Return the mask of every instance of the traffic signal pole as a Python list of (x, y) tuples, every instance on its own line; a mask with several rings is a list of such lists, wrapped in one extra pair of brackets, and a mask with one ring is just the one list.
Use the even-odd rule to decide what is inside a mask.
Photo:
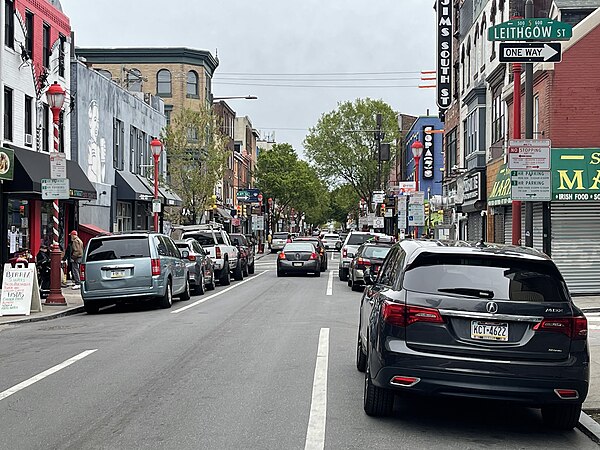
[[(533, 67), (533, 63), (525, 63), (525, 139), (533, 139)], [(529, 247), (533, 247), (533, 204), (530, 200), (525, 203), (525, 246)], [(525, 4), (525, 18), (533, 18), (533, 0), (527, 0)]]

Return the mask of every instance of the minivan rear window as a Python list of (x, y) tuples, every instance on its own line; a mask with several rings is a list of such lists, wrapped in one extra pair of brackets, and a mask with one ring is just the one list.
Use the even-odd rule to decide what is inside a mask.
[(510, 258), (495, 257), (491, 258), (456, 255), (429, 255), (421, 255), (409, 267), (404, 274), (403, 285), (406, 290), (430, 294), (458, 296), (463, 298), (470, 297), (478, 299), (493, 299), (529, 302), (568, 302), (568, 293), (565, 282), (555, 266), (546, 262), (542, 263), (530, 260), (523, 261)]
[(356, 234), (352, 233), (349, 237), (347, 242), (346, 245), (360, 245), (369, 240), (373, 239), (375, 235), (369, 234)]
[(92, 239), (89, 244), (86, 261), (91, 262), (108, 260), (150, 257), (150, 250), (147, 236), (140, 236), (138, 237), (127, 237), (121, 238), (117, 237), (108, 239)]
[(273, 235), (273, 239), (288, 239), (288, 233), (274, 233)]

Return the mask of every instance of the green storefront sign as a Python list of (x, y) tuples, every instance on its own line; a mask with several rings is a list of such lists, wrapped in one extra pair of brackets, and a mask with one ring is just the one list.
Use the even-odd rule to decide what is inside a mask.
[(10, 149), (7, 149), (0, 147), (0, 180), (6, 180), (8, 181), (13, 180), (14, 166), (14, 151)]
[(600, 148), (568, 149), (557, 149), (553, 148), (551, 153), (552, 163), (552, 201), (600, 201)]
[(488, 41), (545, 41), (568, 40), (572, 37), (572, 25), (554, 20), (541, 18), (534, 18), (530, 19), (517, 19), (501, 23), (488, 29)]
[(499, 206), (511, 204), (511, 171), (508, 169), (506, 164), (503, 164), (498, 172), (492, 188), (492, 191), (488, 197), (488, 206)]

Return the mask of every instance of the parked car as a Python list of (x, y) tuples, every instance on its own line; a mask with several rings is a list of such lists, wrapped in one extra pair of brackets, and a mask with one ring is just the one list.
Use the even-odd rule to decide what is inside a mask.
[(314, 273), (318, 278), (321, 274), (320, 261), (320, 257), (314, 245), (309, 242), (294, 242), (287, 243), (278, 255), (277, 262), (277, 277), (292, 273)]
[[(587, 339), (587, 319), (571, 299), (563, 277), (552, 260), (541, 252), (514, 246), (445, 244), (433, 241), (405, 240), (393, 246), (372, 286), (368, 286), (361, 302), (357, 350), (357, 369), (365, 372), (364, 409), (368, 415), (379, 416), (391, 413), (395, 393), (409, 393), (507, 401), (540, 408), (545, 423), (553, 429), (572, 429), (578, 422), (582, 405), (588, 393), (590, 360)], [(373, 281), (368, 272), (364, 277), (368, 285)]]
[(216, 224), (207, 224), (203, 225), (195, 225), (183, 227), (182, 239), (193, 238), (206, 250), (213, 262), (216, 275), (221, 285), (229, 285), (231, 274), (235, 280), (243, 280), (243, 274), (241, 262), (238, 256), (238, 248), (231, 243), (228, 233)]
[(351, 262), (349, 269), (349, 274), (348, 285), (355, 291), (362, 289), (364, 282), (363, 273), (368, 267), (371, 273), (376, 276), (381, 266), (391, 247), (391, 244), (369, 241), (359, 247)]
[(320, 258), (320, 266), (322, 272), (326, 271), (328, 267), (328, 259), (326, 250), (321, 240), (317, 237), (298, 237), (293, 240), (293, 242), (309, 242), (313, 244), (318, 251)]
[(191, 288), (197, 294), (204, 294), (206, 289), (211, 290), (215, 289), (215, 276), (213, 263), (211, 259), (199, 243), (192, 238), (181, 241), (174, 241), (180, 251), (188, 251), (188, 270)]
[(339, 278), (342, 282), (348, 280), (350, 264), (354, 256), (360, 245), (374, 238), (377, 235), (374, 233), (366, 232), (352, 231), (347, 237), (341, 248), (341, 255), (338, 270)]
[(161, 234), (149, 232), (132, 232), (128, 233), (94, 237), (87, 243), (80, 268), (81, 292), (85, 311), (91, 314), (96, 313), (101, 306), (146, 299), (158, 299), (161, 307), (170, 309), (174, 296), (179, 296), (182, 301), (190, 298), (190, 282), (186, 260), (189, 255), (187, 251), (180, 252), (171, 238)]
[(326, 249), (334, 249), (339, 250), (342, 246), (342, 242), (339, 235), (335, 233), (327, 233), (323, 235), (322, 241)]
[(248, 276), (248, 274), (254, 274), (255, 270), (255, 254), (254, 247), (244, 234), (232, 233), (230, 236), (232, 243), (238, 248), (239, 256), (241, 260), (243, 272), (244, 276)]
[(286, 232), (277, 232), (272, 235), (271, 248), (271, 253), (281, 250), (287, 243), (291, 242), (291, 235)]

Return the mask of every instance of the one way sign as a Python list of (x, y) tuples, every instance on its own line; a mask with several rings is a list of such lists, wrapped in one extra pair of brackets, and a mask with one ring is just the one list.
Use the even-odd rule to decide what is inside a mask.
[(545, 62), (561, 62), (561, 43), (548, 43), (538, 42), (530, 43), (500, 43), (500, 62), (507, 63), (522, 63)]

